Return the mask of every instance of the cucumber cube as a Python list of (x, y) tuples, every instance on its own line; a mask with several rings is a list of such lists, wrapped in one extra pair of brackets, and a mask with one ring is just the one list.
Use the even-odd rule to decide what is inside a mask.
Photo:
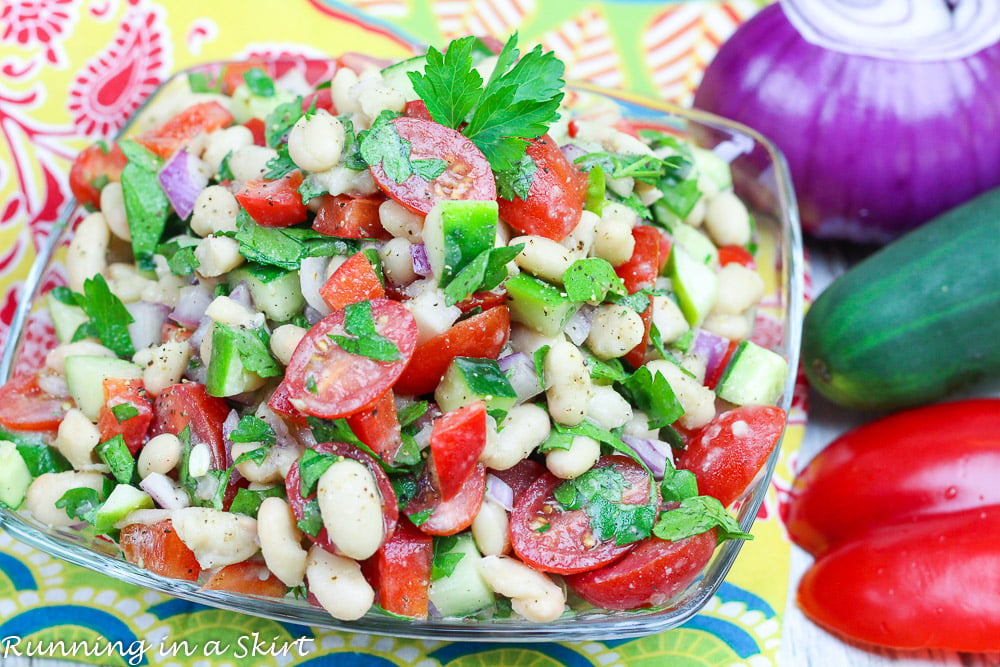
[(498, 219), (498, 206), (496, 201), (446, 200), (438, 203), (425, 220), (423, 235), (427, 255), (432, 271), (440, 286), (444, 287), (466, 266), (480, 254), (493, 248), (495, 244)]
[(517, 394), (506, 376), (500, 369), (496, 361), (492, 359), (461, 357), (456, 357), (449, 366), (435, 393), (435, 399), (443, 411), (450, 411), (479, 400), (483, 401), (488, 410), (510, 411), (517, 399)]
[(677, 300), (686, 321), (693, 327), (700, 325), (713, 307), (716, 300), (718, 278), (716, 272), (707, 265), (696, 260), (679, 244), (674, 244), (671, 250), (668, 271)]
[(33, 480), (28, 468), (13, 442), (7, 441), (0, 441), (0, 504), (4, 504), (10, 508), (17, 509), (23, 501), (27, 490)]
[(97, 421), (104, 400), (103, 379), (108, 378), (141, 379), (143, 375), (143, 367), (129, 361), (113, 357), (85, 355), (76, 355), (65, 358), (65, 373), (68, 389), (78, 408), (92, 421)]
[(789, 369), (787, 360), (778, 354), (747, 340), (740, 342), (733, 354), (716, 388), (717, 396), (736, 405), (773, 405), (782, 394)]
[(51, 293), (47, 297), (47, 307), (59, 343), (70, 343), (78, 328), (89, 319), (83, 309), (77, 306), (64, 303), (53, 297)]
[(264, 280), (247, 270), (241, 269), (232, 272), (229, 281), (230, 286), (234, 286), (241, 282), (245, 282), (250, 292), (255, 308), (264, 313), (266, 317), (274, 321), (283, 322), (287, 321), (302, 311), (305, 305), (305, 299), (302, 294), (299, 275), (298, 271), (290, 271), (268, 280)]
[(125, 484), (120, 484), (115, 487), (95, 514), (94, 528), (96, 533), (101, 534), (106, 533), (113, 529), (115, 525), (122, 520), (129, 514), (137, 510), (154, 508), (154, 502), (148, 494), (138, 488)]
[(509, 300), (508, 305), (512, 320), (524, 324), (549, 337), (557, 336), (570, 318), (582, 304), (573, 301), (561, 290), (548, 283), (522, 272), (510, 277), (506, 284)]
[[(428, 594), (430, 601), (443, 617), (464, 617), (494, 605), (495, 601), (492, 591), (479, 574), (478, 564), (482, 559), (470, 533), (462, 533), (454, 536), (443, 538), (435, 538), (435, 559), (455, 555), (459, 556), (457, 562), (449, 575), (431, 579)], [(448, 548), (442, 548), (442, 540), (449, 540)]]

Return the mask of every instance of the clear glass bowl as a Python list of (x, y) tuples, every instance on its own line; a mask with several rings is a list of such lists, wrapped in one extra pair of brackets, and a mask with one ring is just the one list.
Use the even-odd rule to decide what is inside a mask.
[[(321, 628), (440, 640), (515, 641), (564, 641), (638, 637), (667, 630), (690, 619), (707, 603), (723, 581), (740, 551), (742, 542), (734, 539), (720, 546), (702, 576), (665, 608), (627, 612), (611, 612), (592, 609), (566, 614), (553, 623), (541, 624), (520, 620), (407, 620), (374, 610), (355, 622), (341, 622), (304, 600), (265, 598), (199, 589), (196, 583), (164, 578), (123, 560), (114, 545), (81, 532), (49, 527), (0, 506), (0, 527), (21, 541), (54, 556), (132, 584), (210, 606)], [(786, 357), (791, 368), (779, 406), (789, 412), (798, 364), (803, 298), (804, 269), (799, 221), (790, 176), (784, 158), (773, 144), (751, 129), (715, 116), (588, 85), (573, 85), (567, 94), (584, 106), (602, 95), (619, 103), (627, 117), (640, 127), (653, 127), (682, 136), (712, 150), (731, 163), (736, 191), (752, 208), (760, 237), (758, 264), (769, 290), (757, 314), (766, 331), (758, 331), (754, 339)], [(59, 248), (75, 215), (75, 203), (70, 201), (24, 282), (22, 296), (0, 363), (0, 379), (10, 378), (26, 345), (28, 322), (41, 308), (42, 287), (52, 266), (59, 262)], [(159, 120), (177, 88), (186, 84), (188, 71), (182, 71), (164, 83), (120, 135), (125, 136)], [(741, 529), (749, 532), (765, 495), (779, 452), (777, 448), (762, 472), (736, 508)], [(267, 63), (277, 73), (297, 71), (307, 79), (330, 74), (328, 61), (284, 60)], [(225, 63), (210, 63), (193, 68), (210, 74), (217, 73)]]

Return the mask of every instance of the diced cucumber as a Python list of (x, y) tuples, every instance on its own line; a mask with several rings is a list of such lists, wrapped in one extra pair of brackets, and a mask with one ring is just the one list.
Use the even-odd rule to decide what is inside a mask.
[(28, 467), (18, 451), (16, 445), (12, 442), (5, 440), (0, 442), (0, 503), (16, 510), (23, 501), (27, 490), (33, 480)]
[(481, 253), (494, 247), (498, 220), (498, 206), (496, 201), (446, 200), (438, 203), (425, 220), (423, 235), (426, 252), (432, 271), (440, 286), (445, 286), (467, 265)]
[(522, 272), (510, 277), (506, 284), (509, 300), (508, 304), (512, 320), (524, 324), (549, 337), (560, 335), (568, 319), (577, 311), (581, 304), (574, 302), (561, 290), (546, 282)]
[(457, 357), (452, 361), (435, 392), (435, 399), (442, 410), (447, 411), (453, 410), (481, 399), (489, 410), (509, 411), (514, 405), (518, 395), (495, 360), (483, 358)]
[(141, 379), (143, 372), (142, 367), (129, 361), (113, 357), (85, 355), (73, 355), (65, 359), (65, 373), (68, 389), (78, 408), (92, 421), (96, 421), (104, 401), (103, 379), (108, 378)]
[(212, 330), (211, 354), (206, 374), (206, 392), (211, 396), (224, 397), (237, 395), (259, 387), (261, 383), (260, 376), (245, 369), (241, 360), (238, 340), (231, 329), (225, 326), (215, 325)]
[(246, 84), (242, 84), (234, 90), (231, 98), (230, 109), (236, 123), (242, 124), (253, 118), (265, 119), (278, 105), (290, 102), (296, 98), (290, 93), (277, 91), (275, 95), (268, 97), (254, 95)]
[(731, 166), (712, 151), (701, 147), (692, 146), (691, 150), (699, 175), (707, 178), (719, 191), (728, 189), (733, 186)]
[(255, 307), (273, 321), (284, 322), (289, 320), (297, 314), (301, 312), (305, 305), (305, 299), (302, 293), (298, 271), (291, 271), (266, 280), (244, 269), (239, 269), (230, 273), (229, 283), (232, 288), (242, 281), (246, 283)]
[(106, 533), (113, 529), (116, 524), (134, 511), (142, 509), (153, 509), (155, 505), (150, 496), (138, 488), (125, 484), (117, 484), (102, 505), (97, 509), (94, 519), (94, 529), (96, 533), (101, 534)]
[(89, 319), (83, 310), (78, 306), (64, 303), (53, 297), (51, 293), (47, 297), (47, 307), (59, 343), (67, 343), (71, 341), (78, 328)]
[(693, 327), (700, 325), (708, 314), (716, 300), (718, 278), (716, 272), (707, 265), (694, 259), (681, 245), (675, 243), (672, 247), (668, 267), (668, 272), (678, 303), (687, 322)]
[(393, 64), (385, 68), (381, 72), (385, 84), (403, 94), (407, 102), (419, 99), (408, 76), (408, 72), (423, 72), (426, 64), (426, 56), (420, 55)]
[(710, 267), (716, 267), (718, 263), (718, 249), (708, 236), (701, 231), (685, 223), (677, 223), (670, 230), (675, 242), (681, 245), (693, 259)]
[(789, 369), (787, 361), (781, 356), (748, 340), (743, 340), (737, 346), (716, 388), (717, 395), (725, 400), (738, 405), (758, 404), (763, 405), (773, 405), (782, 394)]
[(479, 574), (478, 565), (482, 558), (470, 533), (462, 533), (448, 538), (435, 538), (437, 540), (445, 539), (451, 542), (446, 550), (435, 552), (435, 559), (443, 556), (460, 558), (449, 575), (431, 579), (428, 592), (430, 601), (443, 617), (464, 617), (494, 605), (495, 601), (493, 592)]

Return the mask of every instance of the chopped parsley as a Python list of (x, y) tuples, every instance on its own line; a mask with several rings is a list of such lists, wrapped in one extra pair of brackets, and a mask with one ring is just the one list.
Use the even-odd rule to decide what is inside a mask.
[(138, 407), (130, 403), (121, 403), (110, 408), (111, 413), (119, 424), (139, 415)]
[(565, 272), (563, 278), (564, 289), (568, 297), (574, 302), (600, 302), (605, 300), (609, 294), (624, 296), (627, 292), (623, 281), (615, 272), (614, 267), (606, 260), (598, 258), (588, 258), (575, 261)]
[(272, 427), (265, 421), (253, 415), (247, 415), (241, 417), (236, 427), (229, 435), (229, 441), (236, 443), (253, 443), (274, 444), (276, 441), (276, 435)]
[(347, 335), (329, 334), (329, 338), (344, 350), (352, 354), (364, 356), (377, 361), (386, 362), (399, 361), (402, 357), (399, 349), (393, 341), (377, 332), (372, 312), (370, 301), (361, 301), (344, 307), (344, 328)]
[(466, 553), (459, 551), (455, 551), (459, 539), (456, 535), (449, 536), (435, 537), (433, 541), (433, 554), (431, 574), (431, 579), (435, 580), (450, 576), (454, 573), (455, 569)]
[(508, 275), (506, 264), (517, 256), (523, 248), (525, 244), (518, 244), (508, 247), (495, 247), (481, 252), (455, 275), (444, 289), (447, 305), (453, 305), (462, 301), (475, 292), (491, 290), (505, 280)]
[(159, 182), (158, 175), (163, 160), (134, 141), (126, 140), (119, 144), (128, 161), (121, 172), (121, 180), (126, 216), (131, 236), (131, 245), (136, 262), (142, 267), (151, 268), (152, 257), (165, 229), (170, 210), (170, 203)]
[(414, 175), (427, 181), (433, 180), (447, 168), (447, 162), (441, 158), (419, 159), (411, 159), (412, 144), (400, 135), (392, 121), (399, 117), (398, 113), (388, 110), (383, 110), (369, 129), (361, 134), (359, 141), (359, 153), (367, 164), (373, 166), (380, 165), (387, 176), (397, 183), (403, 183)]
[(73, 340), (79, 340), (89, 337), (96, 337), (106, 347), (114, 351), (119, 357), (131, 358), (135, 351), (128, 330), (128, 325), (135, 321), (119, 298), (112, 293), (104, 277), (99, 273), (85, 280), (82, 294), (70, 292), (73, 300), (87, 315), (88, 321), (83, 323), (74, 334)]
[(701, 533), (716, 528), (719, 542), (730, 539), (753, 539), (749, 533), (743, 532), (736, 521), (714, 497), (701, 495), (683, 499), (677, 507), (661, 513), (651, 532), (659, 538), (675, 542)]
[(621, 387), (631, 403), (647, 414), (649, 428), (657, 429), (671, 424), (684, 414), (684, 410), (665, 377), (659, 372), (653, 374), (647, 366), (642, 366), (633, 373), (628, 379), (621, 383)]
[(243, 78), (250, 92), (254, 95), (260, 97), (274, 97), (276, 93), (276, 87), (274, 82), (260, 67), (254, 67), (243, 73)]
[(654, 502), (636, 504), (622, 503), (623, 495), (631, 486), (622, 473), (612, 467), (591, 468), (575, 479), (564, 481), (553, 490), (554, 498), (567, 510), (583, 509), (587, 514), (595, 537), (602, 541), (613, 539), (617, 545), (629, 544), (648, 537), (656, 520), (657, 506)]

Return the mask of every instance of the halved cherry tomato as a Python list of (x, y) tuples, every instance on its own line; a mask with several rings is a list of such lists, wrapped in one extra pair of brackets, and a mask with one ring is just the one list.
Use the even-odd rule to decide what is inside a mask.
[(379, 215), (379, 208), (386, 199), (382, 196), (369, 196), (357, 197), (344, 194), (334, 196), (325, 194), (319, 197), (320, 204), (312, 224), (313, 229), (322, 234), (343, 238), (388, 240), (393, 237), (382, 226)]
[[(144, 443), (149, 426), (153, 418), (152, 402), (141, 379), (127, 379), (108, 377), (102, 381), (105, 400), (99, 412), (98, 426), (102, 443), (120, 433), (133, 456), (137, 453)], [(113, 408), (120, 405), (131, 406), (137, 411), (135, 415), (120, 419), (114, 414)]]
[(184, 383), (168, 386), (156, 397), (153, 407), (153, 420), (149, 430), (150, 437), (164, 433), (179, 434), (185, 427), (189, 427), (191, 446), (202, 443), (208, 446), (211, 456), (211, 468), (225, 471), (229, 464), (228, 457), (222, 432), (223, 424), (231, 410), (224, 399), (208, 395), (205, 386), (199, 383)]
[(214, 100), (191, 105), (173, 116), (158, 127), (138, 135), (135, 141), (160, 157), (166, 159), (188, 144), (198, 135), (208, 133), (225, 127), (232, 123), (234, 116), (224, 107)]
[(369, 408), (394, 384), (411, 358), (416, 347), (417, 327), (414, 318), (403, 305), (387, 299), (378, 299), (370, 301), (376, 332), (392, 341), (398, 348), (400, 359), (396, 361), (379, 361), (346, 351), (330, 339), (332, 335), (348, 335), (344, 327), (345, 312), (339, 310), (322, 319), (311, 328), (297, 347), (286, 369), (285, 383), (291, 404), (302, 413), (323, 418), (336, 418), (345, 417)]
[(663, 605), (679, 594), (697, 578), (711, 558), (717, 543), (715, 529), (677, 542), (672, 542), (653, 537), (643, 541), (621, 559), (598, 569), (566, 576), (566, 583), (573, 592), (593, 605), (612, 610), (622, 611)]
[(779, 407), (758, 405), (746, 405), (721, 413), (710, 423), (695, 432), (677, 461), (677, 467), (694, 472), (700, 493), (714, 497), (727, 507), (744, 493), (764, 465), (781, 438), (786, 420), (785, 412)]
[(546, 134), (533, 140), (527, 148), (527, 155), (534, 161), (536, 168), (526, 201), (516, 196), (513, 200), (498, 199), (500, 218), (522, 233), (538, 235), (558, 241), (564, 238), (580, 222), (588, 181), (587, 174), (577, 169), (564, 155), (554, 140)]
[(237, 200), (255, 222), (264, 227), (285, 227), (303, 222), (307, 219), (308, 209), (302, 202), (301, 196), (297, 190), (303, 179), (302, 172), (293, 171), (279, 179), (274, 180), (258, 179), (247, 181), (235, 195)]
[(285, 419), (301, 426), (307, 425), (306, 418), (291, 403), (288, 391), (288, 387), (285, 383), (281, 383), (275, 389), (268, 400), (268, 407), (276, 413), (280, 415)]
[(360, 411), (346, 418), (348, 425), (353, 433), (385, 462), (391, 464), (402, 443), (401, 436), (401, 429), (397, 414), (393, 391), (389, 389), (370, 409)]
[(506, 483), (512, 490), (515, 502), (546, 470), (545, 466), (532, 459), (523, 459), (512, 467), (505, 470), (488, 469), (487, 472), (497, 477)]
[(444, 502), (435, 484), (436, 474), (433, 470), (433, 461), (429, 460), (417, 482), (418, 488), (416, 495), (410, 500), (405, 509), (406, 514), (413, 520), (417, 516), (429, 514), (418, 526), (419, 530), (427, 534), (440, 536), (457, 534), (471, 525), (481, 506), (485, 491), (485, 467), (478, 463), (466, 479), (460, 491), (450, 500)]
[(249, 119), (243, 124), (251, 133), (253, 137), (254, 145), (259, 146), (266, 146), (266, 128), (264, 120), (254, 117)]
[[(617, 545), (614, 539), (597, 540), (592, 530), (586, 509), (564, 510), (555, 498), (554, 489), (566, 481), (546, 471), (516, 501), (511, 515), (510, 532), (513, 549), (525, 563), (539, 570), (561, 574), (570, 574), (592, 570), (612, 562), (635, 548), (635, 544)], [(658, 492), (649, 475), (638, 463), (625, 456), (613, 455), (599, 458), (595, 468), (611, 467), (623, 475), (629, 486), (622, 494), (621, 504), (645, 504)]]
[(459, 322), (443, 333), (426, 341), (417, 348), (410, 362), (397, 381), (394, 388), (398, 394), (421, 395), (434, 391), (453, 359), (458, 356), (485, 358), (496, 358), (510, 336), (510, 315), (506, 305), (490, 309)]
[(433, 468), (437, 475), (437, 485), (443, 501), (449, 501), (461, 491), (467, 478), (471, 475), (486, 444), (487, 415), (485, 404), (481, 401), (477, 401), (447, 412), (434, 421), (430, 440), (431, 455), (434, 461)]
[(68, 400), (51, 396), (42, 390), (37, 383), (37, 373), (15, 375), (11, 380), (0, 386), (0, 425), (13, 430), (36, 431), (53, 431), (57, 429), (70, 405)]
[[(398, 501), (391, 482), (381, 467), (370, 455), (353, 445), (339, 442), (318, 443), (310, 448), (319, 453), (352, 459), (364, 465), (374, 477), (381, 496), (383, 527), (383, 543), (395, 531), (398, 519)], [(297, 520), (302, 520), (305, 516), (306, 504), (315, 497), (315, 492), (306, 497), (302, 495), (300, 470), (297, 461), (290, 467), (285, 483), (289, 505)], [(338, 553), (336, 546), (330, 539), (325, 527), (321, 527), (316, 536), (307, 536), (313, 542), (331, 553)]]
[(341, 309), (348, 305), (362, 301), (385, 297), (385, 292), (382, 283), (371, 262), (363, 251), (355, 253), (335, 270), (320, 288), (319, 293), (326, 304), (333, 310)]
[(433, 542), (431, 536), (419, 530), (405, 517), (400, 517), (395, 531), (390, 538), (383, 543), (376, 554), (366, 562), (370, 569), (372, 582), (377, 594), (377, 603), (388, 612), (412, 618), (427, 618), (429, 609), (428, 591), (433, 555)]
[(266, 597), (283, 597), (289, 588), (276, 576), (272, 573), (264, 563), (255, 561), (243, 561), (224, 566), (213, 573), (201, 588), (205, 590), (223, 590), (242, 594)]
[(428, 121), (433, 121), (425, 102), (422, 100), (418, 99), (409, 101), (404, 105), (403, 115), (407, 117), (416, 118)]
[(467, 138), (455, 130), (437, 123), (417, 118), (399, 117), (392, 121), (400, 137), (411, 144), (410, 160), (444, 159), (448, 167), (431, 182), (412, 174), (404, 183), (398, 183), (386, 174), (381, 164), (369, 167), (378, 186), (393, 199), (412, 211), (423, 214), (427, 214), (438, 200), (492, 200), (496, 198), (495, 180), (489, 164), (482, 152)]
[(201, 572), (201, 568), (194, 554), (177, 535), (169, 518), (152, 524), (130, 524), (123, 527), (120, 533), (119, 544), (127, 561), (162, 576), (196, 582)]
[(74, 161), (69, 174), (69, 184), (73, 195), (80, 204), (99, 208), (101, 187), (105, 181), (119, 182), (123, 168), (127, 164), (127, 159), (116, 142), (112, 142), (106, 145), (99, 143), (92, 144), (79, 153)]
[(719, 260), (720, 265), (724, 266), (731, 263), (735, 263), (740, 264), (749, 268), (754, 268), (756, 265), (754, 256), (745, 247), (737, 245), (725, 245), (718, 248)]

